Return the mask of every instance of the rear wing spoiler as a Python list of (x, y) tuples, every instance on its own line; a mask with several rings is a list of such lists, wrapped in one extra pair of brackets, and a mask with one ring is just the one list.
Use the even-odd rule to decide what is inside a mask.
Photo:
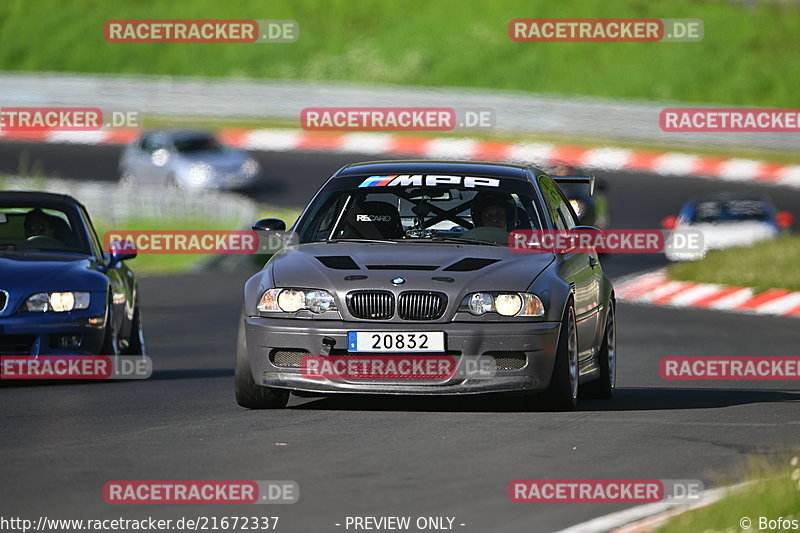
[(587, 185), (589, 185), (590, 195), (593, 195), (595, 187), (595, 177), (593, 176), (584, 177), (580, 176), (550, 176), (551, 179), (558, 184), (563, 183), (573, 183)]

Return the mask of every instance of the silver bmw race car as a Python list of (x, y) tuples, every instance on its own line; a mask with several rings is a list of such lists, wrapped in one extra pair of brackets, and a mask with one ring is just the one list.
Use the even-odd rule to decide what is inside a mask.
[[(247, 408), (278, 408), (286, 406), (290, 392), (449, 395), (503, 392), (544, 393), (552, 409), (574, 409), (580, 393), (609, 398), (615, 389), (616, 369), (615, 301), (612, 284), (604, 273), (596, 253), (558, 252), (521, 253), (508, 245), (511, 231), (593, 229), (577, 225), (575, 214), (553, 178), (530, 166), (466, 162), (395, 161), (354, 164), (337, 171), (314, 197), (291, 230), (296, 241), (275, 254), (260, 272), (247, 280), (236, 351), (235, 388), (237, 403)], [(283, 220), (267, 219), (255, 223), (254, 231), (285, 231)], [(564, 178), (588, 183), (594, 178)]]

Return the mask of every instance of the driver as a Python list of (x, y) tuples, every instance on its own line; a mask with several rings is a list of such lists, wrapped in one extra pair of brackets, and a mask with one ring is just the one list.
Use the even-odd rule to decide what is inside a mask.
[(515, 227), (516, 202), (510, 194), (498, 192), (479, 192), (473, 199), (471, 205), (471, 215), (475, 228), (464, 233), (461, 237), (490, 242), (504, 243), (508, 241), (509, 231)]
[(55, 238), (55, 228), (51, 225), (49, 217), (39, 208), (34, 208), (26, 214), (24, 222), (24, 230), (26, 239), (36, 236), (45, 236)]

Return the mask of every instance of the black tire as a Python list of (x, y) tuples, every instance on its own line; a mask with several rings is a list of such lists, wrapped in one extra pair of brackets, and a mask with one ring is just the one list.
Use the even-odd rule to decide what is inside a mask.
[(612, 397), (615, 390), (616, 378), (616, 364), (617, 360), (615, 306), (614, 301), (610, 300), (607, 320), (598, 360), (598, 364), (600, 371), (598, 379), (586, 385), (586, 391), (592, 398), (609, 399)]
[(111, 315), (111, 302), (108, 302), (107, 315), (105, 323), (104, 339), (98, 355), (111, 356), (119, 355), (118, 343), (115, 340), (113, 330), (113, 319)]
[(577, 330), (574, 308), (570, 302), (564, 314), (556, 354), (555, 362), (550, 384), (544, 395), (547, 409), (557, 411), (570, 411), (576, 408), (578, 396), (578, 363)]
[(128, 347), (125, 351), (126, 355), (146, 355), (146, 347), (144, 339), (142, 324), (138, 304), (134, 312), (134, 316), (132, 321)]
[(235, 397), (238, 404), (243, 407), (251, 409), (276, 409), (283, 408), (288, 404), (289, 390), (271, 388), (257, 385), (253, 379), (249, 363), (247, 359), (247, 348), (243, 320), (240, 321), (237, 339), (235, 366)]

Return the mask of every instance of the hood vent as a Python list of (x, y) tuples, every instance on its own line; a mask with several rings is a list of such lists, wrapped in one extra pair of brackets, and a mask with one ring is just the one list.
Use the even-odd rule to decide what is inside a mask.
[(366, 268), (370, 270), (412, 270), (431, 271), (436, 270), (439, 266), (431, 265), (413, 265), (388, 264), (384, 265), (366, 265)]
[(338, 270), (360, 270), (359, 266), (355, 262), (351, 257), (347, 256), (315, 256), (322, 264), (328, 268)]
[(464, 258), (442, 270), (444, 271), (459, 272), (475, 271), (500, 261), (500, 259), (472, 258)]

